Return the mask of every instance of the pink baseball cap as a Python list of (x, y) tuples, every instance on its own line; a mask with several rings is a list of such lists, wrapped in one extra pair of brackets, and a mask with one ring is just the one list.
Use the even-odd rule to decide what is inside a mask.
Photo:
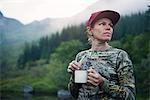
[(102, 18), (107, 18), (111, 20), (113, 25), (117, 25), (116, 24), (118, 21), (120, 17), (120, 14), (118, 12), (110, 10), (103, 10), (105, 11), (100, 11), (92, 13), (89, 19), (86, 23), (86, 27), (91, 27), (91, 25), (92, 25), (98, 20)]

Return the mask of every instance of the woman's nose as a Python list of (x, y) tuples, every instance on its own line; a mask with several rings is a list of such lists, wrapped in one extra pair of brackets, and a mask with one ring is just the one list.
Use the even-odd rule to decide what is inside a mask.
[(111, 29), (110, 25), (106, 25), (106, 30), (110, 30)]

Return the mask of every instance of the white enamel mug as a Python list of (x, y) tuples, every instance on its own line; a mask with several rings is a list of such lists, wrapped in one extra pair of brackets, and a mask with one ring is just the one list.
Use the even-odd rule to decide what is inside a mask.
[(87, 71), (85, 70), (75, 70), (75, 83), (87, 83)]

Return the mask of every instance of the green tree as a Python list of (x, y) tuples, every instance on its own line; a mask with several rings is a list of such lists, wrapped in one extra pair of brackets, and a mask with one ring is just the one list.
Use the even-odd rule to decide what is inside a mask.
[(68, 74), (66, 70), (69, 63), (71, 61), (74, 59), (75, 59), (75, 55), (81, 50), (83, 49), (83, 44), (78, 40), (71, 40), (69, 41), (63, 42), (58, 46), (54, 52), (54, 53), (51, 54), (50, 59), (51, 73), (50, 71), (51, 75), (51, 78), (58, 89), (61, 88), (65, 88), (63, 87), (67, 88), (67, 83), (69, 78)]
[(145, 33), (135, 36), (131, 35), (127, 35), (121, 40), (121, 44), (122, 48), (128, 51), (131, 58), (133, 62), (135, 73), (136, 81), (137, 95), (141, 95), (141, 96), (146, 98), (147, 96), (148, 98), (149, 89), (146, 87), (150, 87), (149, 82), (150, 79), (149, 74), (150, 68), (149, 64), (150, 58), (150, 48), (149, 43), (150, 45), (149, 37), (149, 33)]
[(25, 43), (24, 51), (23, 52), (19, 57), (17, 63), (18, 68), (24, 68), (26, 63), (26, 62), (30, 60), (30, 45), (27, 43)]

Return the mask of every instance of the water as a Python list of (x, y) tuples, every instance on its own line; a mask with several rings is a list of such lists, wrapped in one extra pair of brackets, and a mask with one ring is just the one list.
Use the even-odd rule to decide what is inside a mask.
[(10, 93), (6, 92), (8, 93), (1, 93), (0, 96), (0, 100), (58, 100), (57, 96), (51, 95), (47, 95), (41, 94), (43, 95), (37, 94), (39, 95), (36, 94), (32, 95), (34, 94), (26, 93)]

